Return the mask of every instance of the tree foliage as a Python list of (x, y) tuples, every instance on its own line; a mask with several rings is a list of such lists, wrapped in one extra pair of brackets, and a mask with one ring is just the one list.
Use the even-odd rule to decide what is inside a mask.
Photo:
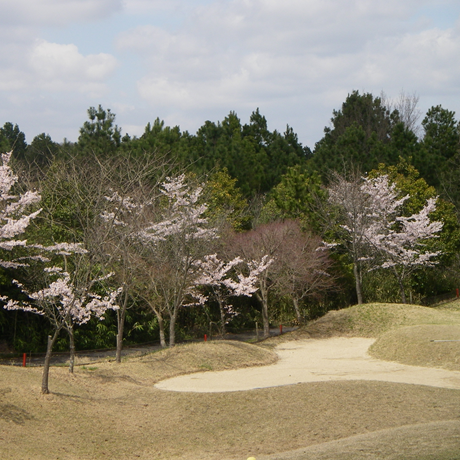
[[(460, 160), (458, 123), (453, 112), (438, 105), (429, 109), (419, 128), (418, 96), (401, 93), (397, 99), (352, 91), (333, 115), (313, 153), (300, 143), (295, 131), (288, 125), (284, 133), (270, 130), (268, 121), (257, 108), (245, 123), (232, 111), (221, 121), (206, 121), (194, 135), (157, 118), (147, 124), (141, 137), (122, 135), (112, 110), (91, 106), (77, 142), (55, 143), (47, 133), (38, 134), (28, 146), (18, 126), (7, 121), (0, 130), (0, 147), (13, 152), (9, 166), (28, 180), (14, 182), (10, 191), (11, 201), (3, 206), (7, 210), (29, 190), (40, 189), (42, 211), (31, 219), (24, 233), (13, 236), (10, 241), (28, 240), (28, 248), (68, 242), (84, 244), (92, 269), (91, 278), (113, 271), (112, 283), (126, 288), (117, 313), (109, 313), (106, 325), (93, 319), (76, 331), (77, 346), (113, 341), (118, 331), (117, 348), (120, 353), (123, 340), (151, 332), (165, 340), (167, 325), (171, 334), (202, 330), (211, 321), (224, 325), (230, 311), (220, 307), (216, 292), (221, 289), (222, 298), (240, 313), (231, 325), (253, 325), (255, 311), (259, 311), (266, 328), (282, 314), (294, 322), (307, 318), (315, 304), (325, 305), (331, 298), (322, 294), (346, 285), (348, 290), (330, 300), (334, 308), (356, 301), (350, 287), (354, 278), (359, 302), (368, 296), (374, 286), (379, 291), (375, 298), (395, 300), (409, 289), (416, 299), (458, 285), (456, 263), (460, 242)], [(224, 267), (241, 257), (242, 263), (231, 267), (218, 287), (202, 284), (200, 294), (210, 296), (205, 308), (182, 307), (193, 301), (190, 295), (200, 275), (200, 268), (214, 253)], [(232, 296), (228, 284), (250, 274), (249, 260), (261, 262), (264, 255), (273, 260), (260, 277), (252, 298)], [(22, 312), (1, 311), (0, 326), (5, 330), (18, 321), (17, 331), (25, 331), (31, 337), (47, 336), (50, 327), (43, 321), (33, 321)], [(385, 221), (371, 189), (363, 189), (387, 176), (387, 195), (396, 206)], [(4, 261), (22, 264), (31, 253), (24, 245), (3, 240)], [(413, 251), (416, 260), (441, 261), (434, 269), (416, 262), (403, 269), (389, 249), (400, 245), (399, 255)], [(423, 241), (409, 242), (410, 227), (416, 225), (427, 230), (435, 222), (442, 223), (442, 229)], [(12, 273), (5, 268), (0, 274), (2, 294), (19, 301), (11, 283)], [(166, 175), (176, 179), (185, 173), (183, 195), (168, 196)], [(38, 263), (15, 270), (20, 281), (41, 279)], [(175, 204), (182, 202), (198, 212), (195, 223), (187, 229), (186, 218)], [(341, 244), (331, 249), (331, 254), (314, 250), (320, 239)], [(128, 213), (123, 204), (128, 198), (136, 206)], [(121, 325), (128, 316), (130, 325), (125, 334)], [(66, 339), (59, 339), (55, 346), (67, 347)], [(24, 209), (23, 218), (38, 208)], [(436, 199), (436, 207), (427, 213), (428, 206)], [(16, 333), (15, 343), (26, 343)], [(28, 292), (39, 292), (38, 284)], [(128, 306), (149, 306), (140, 310)], [(229, 240), (232, 230), (239, 233)], [(214, 228), (214, 236), (206, 232)]]

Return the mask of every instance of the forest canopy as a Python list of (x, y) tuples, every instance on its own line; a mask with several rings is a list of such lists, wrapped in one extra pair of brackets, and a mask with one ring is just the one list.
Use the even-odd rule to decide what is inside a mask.
[[(267, 119), (256, 109), (245, 123), (232, 111), (221, 122), (205, 121), (194, 135), (156, 119), (148, 123), (141, 137), (123, 135), (116, 123), (116, 114), (101, 106), (89, 108), (76, 143), (55, 141), (46, 133), (37, 134), (29, 145), (17, 124), (7, 121), (0, 130), (0, 150), (13, 155), (1, 165), (14, 171), (16, 197), (33, 190), (41, 200), (20, 211), (33, 215), (19, 243), (2, 247), (2, 260), (25, 262), (0, 268), (0, 281), (5, 304), (38, 308), (33, 295), (60, 279), (86, 299), (117, 297), (104, 314), (89, 318), (75, 328), (64, 321), (54, 347), (65, 350), (71, 341), (77, 349), (105, 347), (158, 340), (164, 345), (188, 338), (259, 326), (268, 334), (270, 325), (301, 324), (328, 311), (363, 302), (373, 301), (422, 303), (428, 297), (452, 293), (459, 286), (458, 269), (460, 238), (460, 129), (454, 112), (437, 104), (421, 116), (416, 95), (402, 95), (396, 100), (352, 90), (340, 108), (333, 111), (330, 123), (313, 149), (302, 145), (292, 127), (286, 126), (285, 132), (270, 131)], [(9, 350), (44, 350), (54, 322), (25, 308), (0, 309), (0, 346)], [(45, 249), (61, 244), (78, 245), (84, 252), (69, 251), (65, 256), (48, 251), (48, 263), (40, 260)], [(7, 216), (1, 223), (6, 233)]]

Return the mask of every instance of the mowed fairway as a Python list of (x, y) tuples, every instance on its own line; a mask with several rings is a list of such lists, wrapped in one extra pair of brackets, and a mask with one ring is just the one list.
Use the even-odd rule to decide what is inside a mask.
[[(165, 378), (196, 371), (229, 369), (245, 366), (271, 364), (277, 361), (271, 347), (285, 340), (306, 340), (310, 337), (353, 336), (378, 338), (370, 353), (376, 357), (421, 366), (436, 366), (454, 370), (460, 370), (460, 342), (453, 342), (460, 338), (460, 310), (456, 304), (437, 309), (409, 306), (374, 304), (333, 312), (302, 330), (265, 342), (261, 346), (224, 342), (211, 342), (182, 346), (138, 358), (128, 359), (120, 365), (109, 362), (96, 364), (92, 367), (78, 366), (74, 375), (69, 375), (66, 368), (52, 367), (50, 377), (51, 395), (40, 395), (41, 368), (16, 368), (5, 366), (0, 367), (0, 459), (244, 459), (252, 455), (259, 459), (368, 459), (372, 458), (411, 459), (460, 459), (460, 390), (374, 381), (340, 381), (318, 382), (226, 393), (183, 393), (158, 390), (152, 384)], [(447, 342), (432, 342), (439, 338)]]

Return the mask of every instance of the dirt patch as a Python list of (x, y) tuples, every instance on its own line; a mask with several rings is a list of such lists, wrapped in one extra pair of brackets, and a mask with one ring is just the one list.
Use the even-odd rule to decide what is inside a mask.
[(26, 410), (12, 404), (0, 404), (0, 419), (1, 419), (7, 422), (12, 422), (18, 425), (24, 425), (26, 421), (34, 419)]
[(409, 366), (400, 363), (373, 358), (368, 354), (368, 350), (375, 340), (361, 337), (334, 337), (325, 339), (314, 339), (284, 343), (275, 348), (280, 359), (273, 365), (256, 368), (237, 369), (220, 372), (204, 372), (182, 375), (159, 382), (155, 386), (160, 389), (170, 391), (195, 392), (222, 392), (247, 391), (252, 389), (311, 382), (353, 380), (369, 380), (426, 385), (444, 388), (460, 389), (460, 372), (437, 368), (418, 366)]

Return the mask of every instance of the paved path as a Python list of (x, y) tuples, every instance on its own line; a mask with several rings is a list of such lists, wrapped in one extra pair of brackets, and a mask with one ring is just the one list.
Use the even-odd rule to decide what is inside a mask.
[(460, 372), (433, 368), (411, 366), (375, 359), (366, 352), (375, 339), (337, 337), (328, 339), (308, 340), (300, 342), (289, 342), (279, 345), (275, 350), (279, 356), (279, 361), (274, 365), (217, 372), (203, 372), (185, 375), (161, 381), (154, 386), (162, 390), (189, 392), (220, 392), (239, 391), (308, 382), (315, 382), (337, 380), (371, 380), (424, 385), (446, 388), (460, 389)]

